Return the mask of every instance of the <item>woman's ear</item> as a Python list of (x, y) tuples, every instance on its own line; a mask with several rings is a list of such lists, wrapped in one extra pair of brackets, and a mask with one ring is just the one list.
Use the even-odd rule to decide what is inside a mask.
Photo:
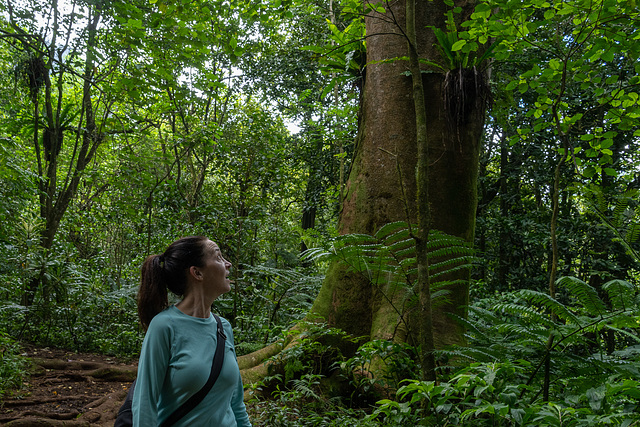
[(192, 278), (196, 280), (201, 280), (202, 278), (202, 274), (200, 270), (195, 266), (191, 266), (190, 268), (189, 266), (189, 273)]

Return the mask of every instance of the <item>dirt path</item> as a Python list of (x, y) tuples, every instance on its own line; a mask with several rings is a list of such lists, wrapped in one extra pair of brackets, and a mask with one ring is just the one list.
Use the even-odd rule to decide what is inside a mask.
[(113, 426), (116, 414), (136, 373), (136, 363), (122, 363), (113, 358), (92, 354), (84, 354), (52, 349), (33, 349), (26, 352), (35, 364), (35, 371), (21, 397), (7, 399), (0, 404), (0, 424), (11, 426)]

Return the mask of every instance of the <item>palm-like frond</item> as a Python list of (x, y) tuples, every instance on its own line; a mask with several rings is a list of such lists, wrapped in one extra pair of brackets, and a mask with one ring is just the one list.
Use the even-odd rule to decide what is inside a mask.
[(547, 329), (552, 327), (556, 324), (551, 320), (547, 314), (541, 312), (536, 308), (513, 303), (501, 303), (495, 305), (494, 309), (509, 314), (518, 316), (518, 318), (528, 325), (532, 325), (537, 328)]
[[(347, 234), (334, 238), (326, 248), (315, 248), (307, 250), (303, 255), (303, 260), (337, 262), (345, 266), (348, 271), (357, 272), (374, 286), (382, 292), (387, 301), (392, 302), (397, 313), (402, 317), (417, 303), (417, 277), (416, 242), (412, 233), (412, 228), (407, 222), (399, 221), (384, 225), (374, 235), (358, 234)], [(431, 297), (433, 308), (448, 303), (450, 292), (446, 286), (468, 282), (469, 273), (475, 260), (471, 245), (461, 239), (432, 229), (427, 244), (429, 263)]]
[(527, 339), (532, 341), (539, 345), (546, 341), (548, 334), (548, 330), (540, 328), (532, 328), (530, 325), (526, 326), (513, 323), (505, 323), (498, 326), (497, 330), (502, 334), (515, 336), (521, 339)]
[(585, 282), (573, 276), (565, 276), (557, 280), (556, 284), (560, 286), (564, 286), (569, 292), (573, 296), (577, 299), (580, 303), (590, 314), (602, 316), (607, 310), (605, 305), (598, 295), (596, 290), (591, 286)]
[(600, 218), (601, 222), (613, 232), (616, 237), (613, 240), (623, 245), (628, 253), (638, 262), (640, 262), (640, 253), (631, 245), (640, 239), (640, 205), (633, 206), (638, 195), (639, 190), (635, 188), (630, 189), (615, 197), (613, 207), (609, 208), (609, 202), (605, 196), (601, 188), (597, 186), (585, 187), (585, 194), (593, 212)]
[(436, 356), (442, 357), (445, 356), (452, 359), (458, 359), (462, 358), (467, 359), (472, 362), (488, 362), (500, 360), (501, 356), (499, 352), (488, 348), (470, 347), (455, 347), (457, 348), (446, 350), (439, 350), (435, 352)]
[[(640, 222), (636, 222), (629, 225), (624, 239), (630, 243), (637, 243), (640, 239)], [(640, 218), (640, 208), (637, 208), (635, 216)]]
[(468, 334), (473, 334), (474, 339), (479, 340), (483, 340), (487, 342), (491, 341), (490, 337), (486, 333), (486, 328), (485, 328), (477, 322), (471, 321), (469, 319), (465, 318), (452, 314), (451, 317), (455, 319), (459, 323), (463, 325)]
[(555, 299), (554, 299), (547, 294), (540, 292), (526, 289), (516, 292), (517, 296), (531, 303), (545, 308), (552, 314), (556, 316), (560, 319), (575, 324), (579, 324), (579, 320), (575, 314), (566, 306)]
[[(400, 221), (384, 225), (373, 236), (364, 234), (348, 234), (334, 238), (329, 249), (316, 248), (307, 250), (302, 258), (309, 262), (324, 259), (342, 261), (353, 271), (360, 272), (375, 285), (389, 285), (401, 283), (410, 290), (417, 275), (415, 253), (415, 242), (411, 234), (411, 229), (406, 222)], [(470, 269), (474, 260), (473, 251), (469, 244), (462, 239), (432, 230), (427, 247), (431, 261), (430, 271), (434, 276), (434, 287), (439, 280), (446, 281), (446, 276)]]
[(615, 279), (605, 283), (601, 286), (607, 293), (612, 306), (616, 310), (626, 310), (632, 307), (635, 302), (635, 287), (627, 281)]

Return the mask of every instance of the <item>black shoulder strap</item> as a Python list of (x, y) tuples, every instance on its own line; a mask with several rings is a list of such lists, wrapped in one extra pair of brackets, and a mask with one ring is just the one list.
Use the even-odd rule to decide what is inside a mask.
[(225, 342), (227, 337), (224, 333), (221, 320), (217, 315), (213, 314), (214, 317), (217, 323), (217, 344), (210, 375), (206, 384), (196, 393), (192, 396), (182, 405), (175, 411), (162, 423), (162, 427), (167, 427), (172, 425), (197, 406), (209, 392), (215, 383), (220, 373), (224, 360), (224, 352)]

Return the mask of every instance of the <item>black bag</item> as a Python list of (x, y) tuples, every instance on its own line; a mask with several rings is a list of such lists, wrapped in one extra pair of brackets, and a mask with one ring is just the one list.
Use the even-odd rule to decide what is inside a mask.
[[(162, 425), (162, 427), (167, 427), (171, 426), (199, 404), (209, 392), (215, 383), (220, 373), (224, 359), (224, 349), (226, 338), (223, 329), (221, 320), (217, 315), (213, 314), (217, 323), (217, 335), (218, 333), (217, 345), (212, 364), (211, 372), (206, 384), (168, 417)], [(136, 380), (134, 380), (128, 392), (124, 402), (119, 411), (115, 422), (114, 427), (132, 427), (132, 401)]]

